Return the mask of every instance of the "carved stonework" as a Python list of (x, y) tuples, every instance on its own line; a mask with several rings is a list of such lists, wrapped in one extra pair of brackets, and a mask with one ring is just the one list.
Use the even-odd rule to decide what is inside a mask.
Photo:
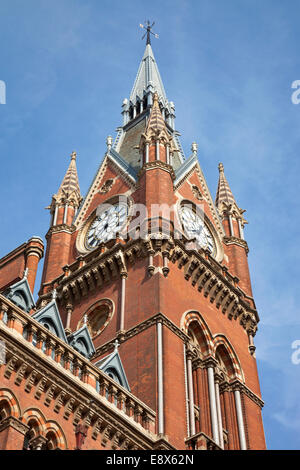
[(10, 416), (6, 418), (0, 423), (0, 432), (9, 427), (10, 427), (16, 430), (22, 434), (25, 435), (29, 428), (26, 424), (20, 421), (20, 420), (13, 416)]
[(194, 197), (195, 195), (195, 198), (199, 200), (203, 200), (203, 196), (200, 190), (197, 185), (192, 185), (192, 189), (191, 187)]
[(101, 187), (99, 191), (99, 193), (104, 194), (108, 193), (111, 189), (115, 181), (115, 179), (107, 179)]

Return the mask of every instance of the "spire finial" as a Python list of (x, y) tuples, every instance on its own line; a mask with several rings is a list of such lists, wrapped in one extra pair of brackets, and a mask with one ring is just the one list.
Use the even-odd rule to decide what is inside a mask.
[(224, 167), (223, 163), (219, 163), (218, 168), (220, 173), (223, 172), (224, 172)]
[(198, 146), (196, 142), (193, 142), (191, 146), (191, 149), (194, 156), (197, 156)]
[(147, 34), (147, 38), (146, 45), (151, 44), (151, 39), (150, 34), (152, 34), (155, 38), (159, 38), (159, 35), (152, 32), (151, 30), (155, 23), (154, 21), (151, 26), (149, 19), (146, 23), (146, 26), (142, 24), (140, 24), (140, 27), (146, 29), (146, 31), (142, 38), (142, 40), (144, 39)]
[(76, 160), (77, 155), (76, 151), (73, 151), (70, 156), (71, 156), (71, 160)]
[(120, 344), (119, 343), (117, 339), (116, 339), (113, 344), (114, 346), (114, 351), (117, 351), (119, 347)]

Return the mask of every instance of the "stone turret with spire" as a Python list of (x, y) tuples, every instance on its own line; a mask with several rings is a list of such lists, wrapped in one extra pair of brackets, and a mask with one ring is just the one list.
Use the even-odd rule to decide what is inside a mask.
[(247, 222), (244, 218), (243, 215), (245, 211), (238, 206), (236, 202), (224, 173), (224, 167), (223, 163), (219, 163), (218, 167), (219, 169), (219, 179), (217, 191), (216, 196), (215, 204), (220, 214), (223, 221), (223, 225), (227, 236), (232, 237), (236, 237), (244, 240), (244, 234), (243, 230), (244, 226)]
[(79, 184), (76, 163), (77, 154), (74, 150), (71, 155), (71, 161), (59, 188), (56, 194), (53, 195), (51, 204), (46, 208), (50, 210), (51, 217), (50, 228), (46, 235), (47, 243), (46, 255), (45, 257), (47, 261), (44, 265), (42, 280), (42, 288), (40, 294), (47, 291), (47, 283), (62, 273), (62, 266), (68, 265), (69, 259), (71, 236), (75, 229), (73, 222), (74, 218), (82, 200)]
[(71, 161), (57, 193), (53, 195), (51, 205), (48, 207), (52, 216), (51, 226), (54, 226), (62, 224), (71, 225), (76, 211), (81, 203), (82, 199), (80, 192), (76, 163), (77, 154), (74, 150), (71, 155)]
[(239, 285), (248, 295), (252, 296), (252, 292), (250, 276), (247, 256), (249, 251), (247, 243), (244, 239), (244, 226), (247, 222), (243, 215), (245, 211), (238, 206), (225, 176), (223, 163), (219, 163), (218, 167), (219, 171), (219, 178), (215, 204), (221, 217), (226, 236), (224, 238), (224, 242), (226, 246), (229, 260), (229, 266), (230, 270), (239, 280)]

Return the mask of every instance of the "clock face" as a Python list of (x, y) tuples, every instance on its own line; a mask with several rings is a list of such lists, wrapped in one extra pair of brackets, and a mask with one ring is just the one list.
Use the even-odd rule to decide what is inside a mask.
[(213, 256), (216, 252), (216, 247), (213, 236), (208, 228), (204, 222), (202, 217), (195, 213), (191, 207), (181, 206), (179, 211), (184, 231), (187, 237), (191, 239), (195, 239), (197, 245), (204, 249), (208, 249)]
[(97, 247), (101, 243), (105, 242), (116, 237), (116, 233), (121, 231), (127, 219), (128, 209), (127, 205), (123, 203), (124, 204), (116, 204), (111, 206), (107, 209), (100, 213), (94, 220), (91, 224), (88, 230), (86, 237), (86, 245), (89, 249)]

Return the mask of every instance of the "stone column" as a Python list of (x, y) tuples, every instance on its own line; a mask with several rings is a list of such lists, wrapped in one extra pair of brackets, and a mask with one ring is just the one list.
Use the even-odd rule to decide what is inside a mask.
[(215, 389), (214, 372), (214, 368), (211, 364), (207, 367), (208, 377), (209, 394), (210, 404), (211, 421), (212, 429), (212, 436), (216, 443), (219, 445), (219, 435), (218, 422), (217, 411), (216, 398)]
[(247, 446), (246, 441), (244, 423), (242, 409), (241, 401), (240, 390), (236, 388), (234, 391), (235, 402), (237, 415), (237, 420), (239, 435), (240, 445), (240, 449), (243, 450), (247, 450)]
[(157, 322), (157, 349), (158, 371), (158, 434), (164, 434), (164, 406), (163, 383), (163, 347), (162, 326), (162, 322), (161, 320)]
[(156, 140), (156, 160), (160, 160), (160, 144), (159, 140)]
[(218, 425), (219, 431), (219, 444), (222, 449), (224, 449), (224, 448), (223, 427), (221, 409), (220, 398), (219, 385), (218, 378), (215, 383), (216, 400), (217, 410)]
[(190, 430), (190, 434), (192, 437), (195, 433), (195, 423), (194, 402), (193, 384), (192, 365), (192, 355), (191, 351), (187, 351), (186, 355), (187, 357), (187, 371), (189, 402), (189, 408)]
[(120, 331), (124, 331), (125, 317), (125, 301), (126, 289), (126, 285), (127, 273), (122, 273), (121, 276), (121, 297), (120, 316)]
[(66, 308), (67, 312), (67, 317), (66, 326), (65, 330), (67, 334), (70, 333), (71, 333), (70, 325), (71, 323), (71, 318), (73, 310), (73, 305), (71, 304), (67, 304)]

